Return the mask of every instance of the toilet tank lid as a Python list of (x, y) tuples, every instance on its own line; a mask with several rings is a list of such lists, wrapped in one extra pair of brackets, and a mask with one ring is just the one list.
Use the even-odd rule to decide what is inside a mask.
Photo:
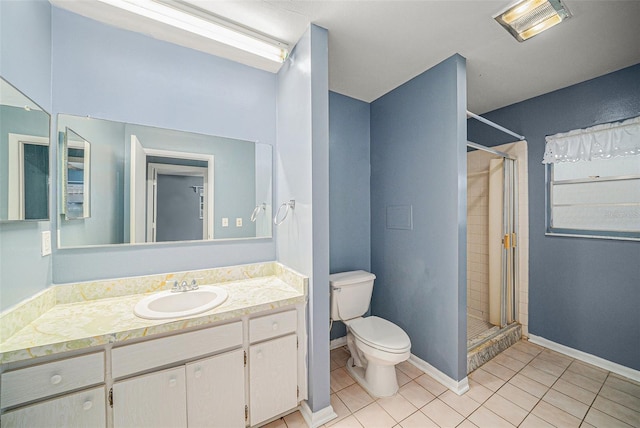
[(350, 271), (346, 272), (336, 273), (329, 275), (329, 279), (331, 286), (339, 287), (361, 282), (370, 280), (374, 280), (376, 277), (374, 274), (363, 270), (359, 270), (355, 271)]

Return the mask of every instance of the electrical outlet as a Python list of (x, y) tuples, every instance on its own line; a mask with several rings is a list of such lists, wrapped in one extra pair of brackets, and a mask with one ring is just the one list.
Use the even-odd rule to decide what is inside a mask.
[(243, 221), (242, 223), (242, 218), (236, 218), (236, 227), (242, 227)]
[(228, 218), (222, 218), (222, 227), (227, 227), (229, 226), (229, 222)]
[(43, 231), (41, 237), (41, 252), (42, 256), (50, 255), (52, 251), (51, 248), (51, 232), (49, 231)]

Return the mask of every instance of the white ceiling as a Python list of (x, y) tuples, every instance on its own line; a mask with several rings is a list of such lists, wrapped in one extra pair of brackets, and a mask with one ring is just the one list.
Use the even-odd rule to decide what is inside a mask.
[[(506, 7), (511, 1), (465, 1), (397, 0), (375, 1), (349, 0), (188, 0), (189, 3), (293, 45), (297, 42), (311, 22), (329, 30), (329, 85), (331, 90), (367, 102), (374, 100), (455, 53), (459, 53), (467, 59), (468, 108), (475, 113), (482, 113), (596, 77), (640, 62), (640, 1), (590, 0), (564, 0), (573, 15), (571, 19), (528, 41), (519, 43), (491, 17)], [(53, 4), (106, 23), (207, 52), (270, 71), (278, 71), (273, 65), (199, 37), (121, 11), (92, 0), (51, 0)]]

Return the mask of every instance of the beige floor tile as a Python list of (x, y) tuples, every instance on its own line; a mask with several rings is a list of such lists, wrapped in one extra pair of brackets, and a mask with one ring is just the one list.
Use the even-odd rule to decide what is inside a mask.
[(404, 361), (404, 362), (399, 363), (396, 367), (412, 379), (414, 379), (424, 374), (424, 372), (418, 368), (408, 361)]
[(336, 392), (354, 384), (355, 380), (351, 377), (345, 368), (339, 368), (330, 372), (330, 386), (332, 391)]
[(530, 413), (520, 425), (519, 428), (555, 428), (553, 425), (534, 415)]
[(517, 372), (523, 368), (527, 363), (520, 361), (503, 353), (498, 355), (492, 360), (508, 368)]
[(308, 428), (308, 427), (300, 411), (297, 411), (288, 415), (283, 418), (287, 428)]
[(408, 383), (413, 379), (407, 375), (396, 367), (396, 369), (395, 367), (397, 381), (399, 386), (402, 386)]
[(625, 392), (616, 389), (609, 386), (605, 384), (601, 389), (598, 395), (629, 408), (637, 412), (640, 412), (640, 398), (634, 396)]
[(481, 406), (471, 415), (470, 415), (468, 419), (477, 426), (481, 428), (505, 428), (514, 427), (514, 426), (491, 411), (487, 407)]
[(450, 407), (460, 414), (465, 417), (469, 416), (474, 411), (482, 404), (477, 402), (471, 398), (465, 393), (464, 395), (459, 395), (450, 390), (449, 390), (437, 397)]
[(469, 382), (469, 390), (464, 394), (471, 398), (475, 401), (481, 404), (485, 402), (494, 392), (480, 384), (470, 379)]
[(584, 421), (583, 421), (580, 426), (580, 428), (598, 428), (594, 426)]
[(355, 384), (348, 387), (337, 392), (337, 394), (341, 401), (346, 405), (349, 410), (353, 413), (359, 410), (369, 404), (375, 400), (359, 385)]
[(342, 360), (346, 361), (350, 356), (348, 349), (344, 346), (341, 347), (337, 348), (330, 351), (330, 357), (331, 359)]
[(427, 417), (424, 413), (418, 411), (401, 421), (399, 425), (403, 428), (439, 428), (439, 426), (433, 421)]
[(610, 371), (609, 376), (620, 379), (633, 384), (636, 386), (640, 387), (640, 380), (637, 381), (626, 377), (616, 373)]
[(566, 412), (544, 401), (540, 401), (532, 411), (532, 413), (549, 423), (556, 426), (566, 428), (575, 427), (579, 427), (581, 420)]
[(530, 366), (550, 374), (556, 378), (561, 376), (566, 369), (566, 367), (561, 366), (547, 360), (543, 359), (539, 356), (530, 362), (529, 365)]
[(519, 374), (521, 374), (531, 379), (548, 387), (552, 386), (558, 378), (560, 376), (553, 375), (549, 373), (533, 367), (529, 364), (521, 370)]
[(561, 379), (578, 386), (589, 391), (597, 393), (600, 389), (603, 383), (599, 381), (589, 378), (579, 374), (572, 371), (566, 370), (560, 378)]
[(589, 406), (579, 401), (553, 389), (550, 389), (545, 395), (542, 400), (582, 420), (586, 414), (589, 408)]
[(362, 426), (359, 422), (354, 415), (351, 415), (341, 420), (332, 426), (332, 428), (362, 428)]
[(515, 343), (512, 347), (517, 350), (536, 356), (546, 348), (542, 347), (524, 340)]
[(332, 407), (334, 412), (337, 414), (337, 418), (336, 418), (331, 421), (327, 422), (326, 426), (330, 426), (350, 415), (351, 415), (351, 412), (336, 394), (330, 394), (330, 403)]
[(502, 365), (492, 360), (483, 365), (482, 369), (496, 376), (505, 381), (507, 381), (516, 374), (516, 371)]
[(533, 380), (521, 374), (516, 374), (509, 382), (509, 383), (538, 398), (542, 398), (549, 388), (548, 387)]
[(624, 378), (612, 373), (606, 380), (605, 385), (609, 386), (634, 396), (640, 398), (640, 386), (628, 379)]
[(418, 410), (418, 408), (412, 404), (407, 398), (400, 394), (397, 394), (391, 397), (381, 398), (376, 401), (397, 423), (401, 421)]
[(556, 381), (552, 388), (579, 401), (585, 404), (590, 406), (593, 402), (597, 394), (595, 392), (589, 391), (578, 386), (568, 382), (561, 378)]
[(428, 391), (416, 382), (413, 381), (399, 388), (399, 393), (418, 409), (435, 399), (435, 396)]
[(505, 354), (505, 355), (525, 363), (527, 364), (536, 356), (525, 352), (519, 351), (518, 349), (514, 348), (515, 345), (502, 352)]
[(470, 374), (469, 378), (482, 385), (494, 392), (498, 390), (505, 382), (505, 381), (490, 373), (480, 368)]
[(342, 364), (339, 362), (333, 359), (330, 359), (330, 371), (332, 371), (344, 366), (344, 364)]
[(263, 426), (262, 428), (287, 428), (287, 426), (283, 418), (280, 418), (276, 420), (271, 422), (268, 424)]
[(396, 425), (397, 422), (377, 403), (375, 402), (354, 413), (355, 416), (364, 428), (391, 428)]
[(437, 396), (441, 394), (448, 389), (443, 385), (428, 375), (424, 374), (414, 379), (414, 381), (430, 392), (434, 395)]
[(465, 419), (463, 416), (447, 405), (442, 401), (437, 398), (423, 407), (420, 411), (426, 415), (430, 419), (443, 428), (451, 427), (455, 427)]
[(595, 400), (592, 407), (618, 419), (619, 419), (628, 424), (638, 427), (640, 426), (640, 413), (622, 405), (601, 396), (598, 396)]
[(524, 420), (528, 413), (529, 412), (503, 397), (497, 394), (495, 394), (482, 405), (515, 426), (517, 426)]
[(630, 428), (632, 425), (627, 424), (622, 421), (599, 410), (592, 407), (587, 414), (584, 421), (598, 428)]
[(466, 419), (460, 425), (459, 424), (457, 428), (478, 428), (477, 425), (473, 424), (470, 420)]
[(537, 358), (543, 359), (554, 364), (566, 368), (575, 360), (573, 358), (563, 354), (548, 349), (544, 349), (538, 356)]
[(509, 383), (507, 383), (501, 388), (497, 392), (498, 395), (510, 401), (518, 406), (528, 412), (532, 410), (535, 406), (539, 400), (539, 398), (534, 396), (523, 390)]
[(604, 382), (607, 377), (609, 372), (605, 370), (589, 364), (582, 362), (578, 360), (574, 360), (568, 368), (569, 371), (572, 371), (600, 382)]

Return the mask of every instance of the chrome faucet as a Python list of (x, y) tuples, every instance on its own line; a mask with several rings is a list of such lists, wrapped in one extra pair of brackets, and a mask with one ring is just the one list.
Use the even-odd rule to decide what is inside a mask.
[(185, 279), (179, 285), (178, 281), (175, 281), (171, 290), (173, 292), (185, 292), (193, 290), (197, 290), (199, 288), (195, 279), (192, 279), (190, 286)]

